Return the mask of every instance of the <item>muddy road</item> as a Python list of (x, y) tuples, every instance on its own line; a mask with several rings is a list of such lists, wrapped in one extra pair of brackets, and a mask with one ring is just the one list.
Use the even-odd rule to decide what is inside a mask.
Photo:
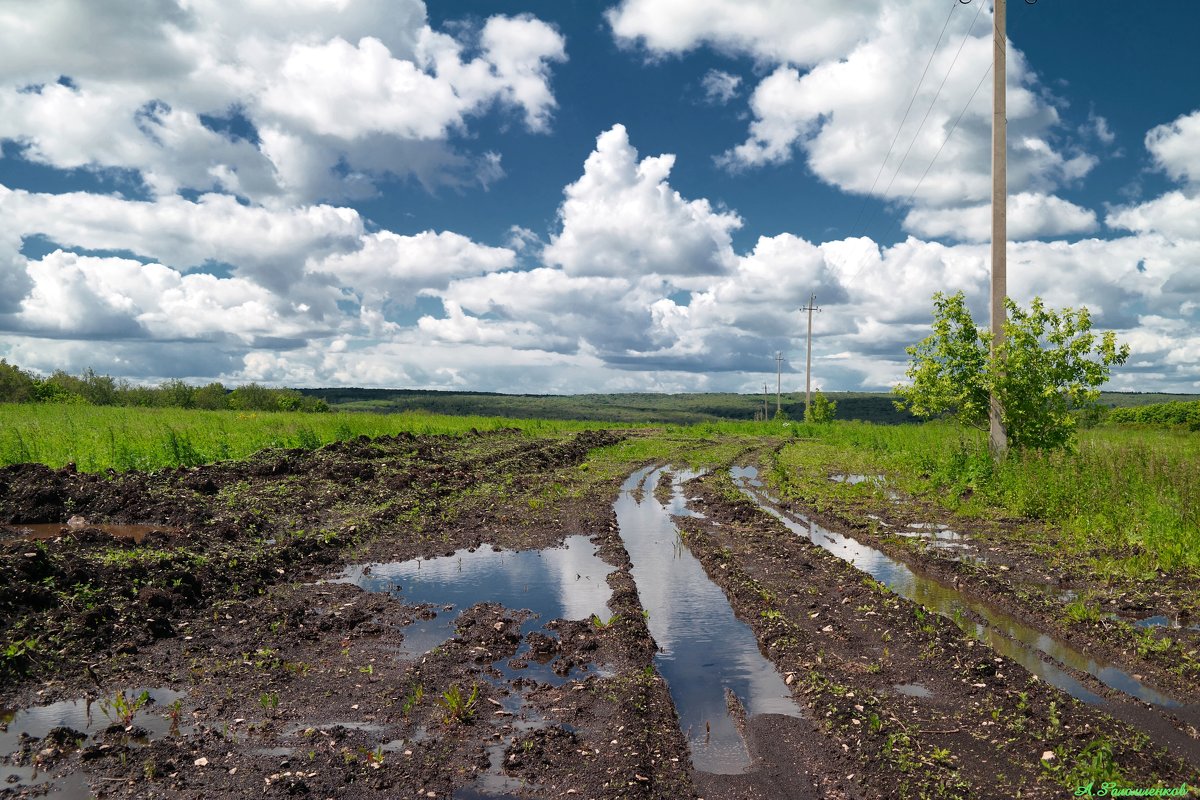
[[(460, 437), (401, 437), (343, 442), (313, 451), (267, 451), (247, 461), (165, 472), (88, 475), (30, 465), (0, 469), (0, 796), (127, 797), (706, 797), (1065, 797), (1091, 781), (1138, 788), (1200, 785), (1197, 688), (1153, 659), (1105, 640), (1060, 636), (1047, 609), (1024, 605), (1004, 574), (1037, 570), (1025, 553), (1020, 570), (977, 569), (952, 547), (905, 548), (887, 536), (781, 502), (755, 480), (763, 442), (685, 442), (693, 461), (711, 444), (705, 469), (671, 468), (669, 456), (646, 463), (643, 433), (597, 431), (541, 437), (505, 431)], [(829, 547), (835, 536), (901, 563), (921, 579), (912, 591)], [(918, 533), (903, 497), (878, 522)], [(1036, 642), (999, 624), (1000, 612), (1046, 638)], [(953, 541), (931, 518), (925, 540)]]

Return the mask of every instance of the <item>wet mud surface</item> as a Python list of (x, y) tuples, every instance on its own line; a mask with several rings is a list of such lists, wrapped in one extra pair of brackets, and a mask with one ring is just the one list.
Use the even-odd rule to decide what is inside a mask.
[[(344, 442), (314, 451), (269, 451), (245, 462), (165, 472), (90, 475), (26, 465), (0, 471), (0, 797), (632, 797), (677, 798), (1065, 796), (1081, 765), (1109, 766), (1125, 786), (1200, 784), (1200, 760), (1159, 748), (1154, 736), (1050, 685), (918, 603), (895, 595), (755, 506), (720, 468), (694, 479), (684, 471), (633, 463), (616, 479), (591, 475), (588, 455), (631, 434), (594, 432), (537, 438), (510, 431), (460, 437), (402, 437)], [(691, 592), (702, 578), (720, 589), (712, 598), (746, 634), (744, 666), (727, 672), (718, 663), (742, 633), (700, 633), (707, 661), (685, 640)], [(649, 561), (633, 531), (640, 525), (668, 549), (664, 562)], [(688, 669), (722, 676), (701, 702)], [(664, 578), (685, 559), (694, 559), (699, 578)], [(1180, 680), (1162, 688), (1192, 702)], [(140, 526), (137, 537), (120, 535), (113, 525)], [(735, 759), (706, 757), (715, 742)], [(927, 567), (958, 574), (931, 555)]]

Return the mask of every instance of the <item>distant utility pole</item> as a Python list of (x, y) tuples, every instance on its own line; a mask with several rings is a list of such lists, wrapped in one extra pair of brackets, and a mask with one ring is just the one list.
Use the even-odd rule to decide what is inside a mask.
[(812, 315), (814, 311), (820, 311), (821, 309), (815, 305), (815, 292), (810, 295), (810, 302), (807, 307), (802, 307), (798, 310), (808, 312), (807, 352), (806, 359), (806, 393), (805, 418), (809, 418), (811, 405), (811, 349), (812, 327)]
[(763, 385), (763, 420), (765, 421), (769, 419), (768, 391), (766, 382)]
[(777, 351), (775, 357), (777, 368), (777, 406), (776, 417), (781, 413), (781, 364), (783, 359), (781, 351)]
[[(992, 220), (990, 309), (991, 343), (993, 358), (1004, 342), (1004, 324), (1006, 317), (1006, 247), (1007, 241), (1006, 216), (1006, 0), (994, 0), (993, 124), (992, 129)], [(989, 405), (989, 446), (994, 455), (1003, 454), (1007, 448), (1007, 438), (1002, 419), (1002, 409), (999, 399), (993, 389)]]

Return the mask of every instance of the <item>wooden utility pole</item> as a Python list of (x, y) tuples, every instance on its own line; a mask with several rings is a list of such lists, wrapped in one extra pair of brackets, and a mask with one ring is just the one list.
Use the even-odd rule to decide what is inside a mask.
[(799, 310), (808, 312), (807, 350), (806, 359), (806, 400), (804, 416), (807, 420), (810, 416), (811, 402), (811, 350), (812, 328), (812, 315), (814, 311), (820, 311), (820, 308), (815, 306), (815, 293), (810, 294), (810, 303), (805, 307), (800, 308)]
[[(1007, 190), (1006, 185), (1006, 0), (994, 0), (993, 124), (992, 129), (992, 220), (990, 310), (992, 360), (1004, 342), (1004, 325), (1006, 317), (1006, 246), (1007, 242), (1006, 215)], [(1001, 455), (1007, 450), (1007, 438), (1002, 419), (1002, 407), (993, 389), (989, 405), (989, 446), (994, 455)]]
[(781, 351), (777, 351), (775, 357), (777, 368), (777, 405), (776, 416), (778, 417), (781, 412), (781, 364), (783, 359)]
[(763, 383), (763, 420), (765, 421), (769, 419), (768, 391), (767, 384)]

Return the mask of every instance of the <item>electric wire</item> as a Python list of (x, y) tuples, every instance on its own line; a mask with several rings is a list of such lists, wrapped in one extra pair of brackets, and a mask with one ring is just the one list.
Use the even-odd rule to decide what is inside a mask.
[(909, 154), (919, 137), (922, 129), (938, 99), (945, 84), (974, 29), (984, 4), (980, 2), (977, 8), (976, 14), (964, 36), (956, 53), (924, 115), (921, 122), (900, 163), (883, 193), (886, 197), (894, 182), (901, 172)]
[(956, 7), (960, 4), (962, 0), (953, 0), (941, 30), (911, 97), (886, 154), (878, 170), (870, 187), (864, 196), (854, 223), (851, 230), (857, 232), (863, 213), (894, 148), (903, 127), (907, 120), (937, 51), (948, 27), (949, 22)]
[[(906, 205), (911, 203), (931, 169), (960, 123), (980, 89), (992, 71), (993, 65), (989, 63), (973, 91), (949, 130), (912, 191), (905, 200)], [(847, 286), (856, 279), (868, 263), (865, 257), (858, 269), (842, 284)], [(895, 218), (881, 239), (885, 239), (889, 236), (899, 223), (899, 219)]]

